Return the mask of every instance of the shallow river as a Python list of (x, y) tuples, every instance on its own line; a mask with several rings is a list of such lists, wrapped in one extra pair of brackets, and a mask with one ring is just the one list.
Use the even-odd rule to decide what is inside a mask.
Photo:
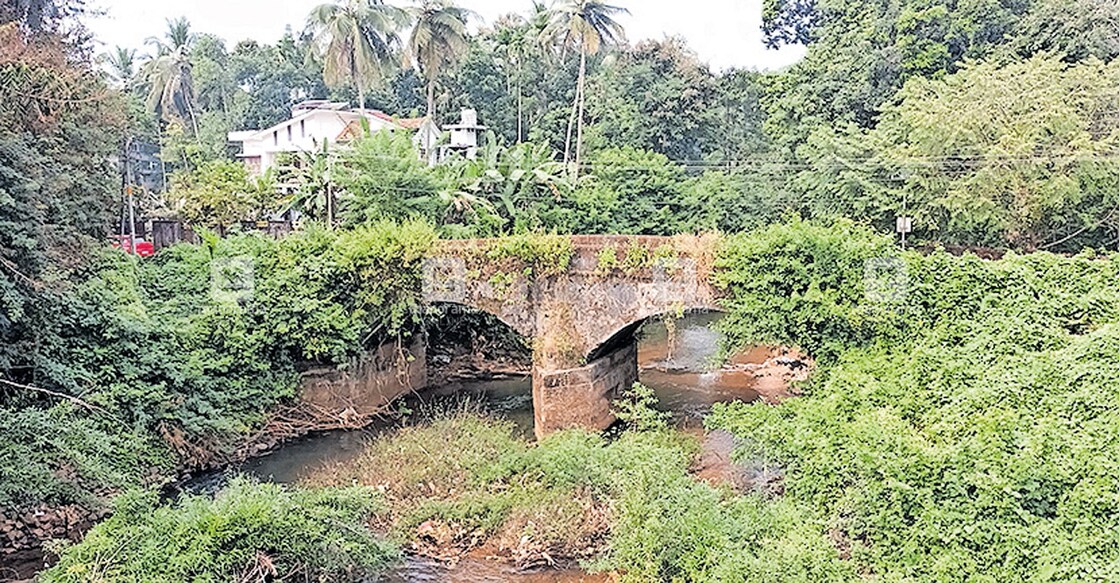
[[(662, 323), (650, 323), (643, 328), (639, 347), (640, 381), (655, 389), (663, 409), (671, 411), (676, 424), (682, 428), (697, 429), (714, 402), (753, 401), (760, 395), (753, 389), (754, 376), (739, 367), (711, 368), (718, 351), (719, 335), (708, 326), (719, 316), (712, 314), (694, 314), (677, 321), (671, 337)], [(346, 461), (357, 456), (366, 442), (392, 427), (374, 427), (366, 430), (329, 432), (292, 442), (263, 457), (246, 462), (239, 470), (263, 480), (287, 483), (296, 482), (323, 465)], [(491, 561), (467, 558), (451, 568), (423, 557), (412, 557), (385, 578), (391, 582), (450, 582), (465, 581), (533, 583), (567, 583), (607, 581), (604, 577), (585, 574), (576, 567), (525, 573), (516, 571), (512, 566)], [(530, 377), (516, 377), (508, 379), (463, 382), (411, 397), (407, 405), (414, 409), (430, 406), (445, 406), (465, 397), (480, 404), (485, 411), (513, 420), (525, 436), (532, 437), (533, 421)]]

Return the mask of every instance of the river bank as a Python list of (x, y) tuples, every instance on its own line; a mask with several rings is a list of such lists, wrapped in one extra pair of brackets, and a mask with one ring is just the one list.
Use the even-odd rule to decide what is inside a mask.
[[(709, 328), (716, 315), (692, 315), (677, 323), (675, 333), (670, 335), (662, 324), (648, 326), (641, 343), (640, 357), (643, 381), (654, 387), (663, 407), (671, 412), (689, 453), (684, 468), (712, 485), (729, 484), (736, 489), (751, 490), (757, 470), (740, 468), (729, 462), (733, 441), (722, 438), (709, 439), (702, 434), (702, 419), (713, 403), (759, 399), (778, 400), (787, 394), (772, 387), (803, 377), (807, 368), (788, 365), (797, 359), (773, 350), (755, 350), (739, 355), (724, 367), (711, 367), (720, 338)], [(474, 359), (482, 365), (460, 368), (458, 374), (444, 374), (442, 386), (413, 395), (396, 404), (392, 415), (379, 418), (365, 428), (317, 433), (290, 441), (275, 450), (230, 466), (226, 472), (209, 473), (182, 484), (188, 491), (216, 491), (230, 473), (245, 473), (260, 480), (306, 485), (341, 484), (348, 470), (351, 484), (355, 479), (354, 466), (371, 445), (409, 429), (415, 421), (431, 417), (433, 412), (459, 406), (463, 401), (474, 402), (489, 418), (510, 424), (510, 437), (520, 441), (515, 449), (528, 448), (532, 433), (531, 381), (517, 374), (517, 358), (493, 359), (499, 367), (486, 369), (484, 359)], [(556, 567), (602, 553), (612, 518), (600, 501), (566, 493), (562, 497), (570, 509), (583, 509), (563, 516), (536, 517), (524, 507), (518, 525), (540, 530), (539, 524), (559, 524), (571, 529), (560, 543), (543, 535), (525, 539), (514, 526), (507, 526), (501, 534), (489, 533), (483, 537), (461, 524), (424, 521), (408, 523), (409, 532), (401, 535), (399, 523), (395, 534), (412, 557), (399, 569), (431, 573), (452, 568), (461, 577), (465, 568), (472, 578), (487, 571), (477, 561), (500, 572), (534, 572), (543, 567), (551, 576), (573, 576), (559, 581), (583, 581), (584, 572), (569, 569), (552, 572)], [(557, 508), (556, 500), (529, 497), (525, 502), (531, 507)], [(420, 500), (430, 503), (436, 491), (420, 490), (409, 504), (412, 511)], [(386, 485), (373, 475), (364, 480), (377, 488)], [(447, 439), (428, 437), (420, 442), (445, 443)], [(461, 363), (464, 352), (460, 351), (448, 364)], [(772, 491), (772, 484), (767, 483), (756, 491)], [(394, 529), (380, 525), (387, 535)]]

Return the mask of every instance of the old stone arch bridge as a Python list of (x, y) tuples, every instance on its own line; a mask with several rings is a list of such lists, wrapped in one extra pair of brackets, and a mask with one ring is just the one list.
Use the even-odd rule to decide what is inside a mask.
[(424, 264), (424, 301), (430, 304), (455, 304), (490, 313), (530, 340), (533, 354), (532, 386), (536, 434), (540, 436), (569, 427), (605, 428), (614, 420), (609, 406), (616, 393), (636, 381), (638, 370), (635, 332), (646, 319), (690, 311), (718, 309), (716, 289), (710, 283), (716, 240), (714, 236), (653, 237), (649, 236), (559, 236), (541, 238), (447, 241)]

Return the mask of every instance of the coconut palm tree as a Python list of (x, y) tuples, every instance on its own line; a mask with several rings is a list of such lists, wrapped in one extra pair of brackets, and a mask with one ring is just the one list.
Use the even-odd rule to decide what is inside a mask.
[(512, 75), (507, 85), (514, 88), (516, 97), (517, 113), (516, 143), (523, 142), (524, 109), (523, 102), (524, 66), (531, 47), (534, 43), (531, 37), (533, 31), (526, 20), (518, 15), (508, 15), (500, 19), (495, 23), (494, 44), (495, 55), (501, 65), (512, 69)]
[(144, 42), (156, 48), (156, 55), (164, 55), (180, 51), (189, 52), (197, 39), (197, 35), (190, 30), (190, 23), (184, 16), (176, 19), (166, 19), (167, 28), (163, 38), (155, 37), (150, 37)]
[(365, 109), (365, 92), (376, 82), (382, 79), (395, 58), (395, 48), (401, 43), (397, 32), (408, 24), (408, 15), (406, 11), (378, 0), (341, 0), (341, 2), (322, 4), (313, 9), (308, 18), (307, 25), (324, 65), (324, 81), (333, 87), (353, 85), (358, 93), (359, 107)]
[(137, 50), (116, 46), (112, 50), (101, 55), (98, 60), (106, 65), (109, 74), (112, 79), (120, 88), (127, 89), (131, 88), (136, 80), (137, 58)]
[(577, 177), (580, 162), (585, 98), (586, 66), (587, 56), (596, 54), (604, 45), (618, 44), (624, 41), (624, 28), (614, 19), (617, 15), (630, 13), (627, 9), (594, 0), (566, 0), (553, 7), (549, 27), (552, 36), (565, 48), (572, 45), (577, 46), (580, 57), (576, 91), (568, 126), (565, 145), (564, 162), (570, 161), (572, 130), (577, 124), (577, 132), (575, 146), (575, 173)]
[(448, 0), (423, 0), (422, 4), (409, 10), (415, 23), (409, 38), (405, 55), (418, 72), (427, 82), (427, 117), (435, 120), (435, 88), (438, 75), (444, 66), (453, 66), (469, 48), (466, 27), (467, 21), (473, 13), (463, 8), (455, 6)]
[(156, 50), (156, 56), (144, 64), (144, 77), (148, 87), (147, 104), (150, 109), (160, 114), (163, 119), (169, 121), (178, 120), (189, 121), (197, 138), (198, 126), (195, 110), (195, 95), (192, 71), (193, 65), (190, 59), (190, 51), (197, 36), (190, 32), (189, 22), (184, 18), (166, 21), (168, 28), (163, 39), (152, 37), (146, 41)]
[(195, 97), (192, 70), (193, 66), (187, 54), (180, 50), (173, 53), (156, 57), (145, 64), (145, 77), (149, 87), (146, 103), (149, 109), (159, 114), (161, 118), (167, 121), (189, 121), (196, 136), (199, 130), (195, 110)]

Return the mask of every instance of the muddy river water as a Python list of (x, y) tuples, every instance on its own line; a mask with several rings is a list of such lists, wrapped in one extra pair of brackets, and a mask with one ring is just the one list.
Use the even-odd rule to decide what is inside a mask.
[[(656, 390), (661, 408), (672, 412), (676, 425), (684, 430), (700, 432), (703, 418), (714, 403), (738, 400), (748, 402), (759, 398), (755, 368), (770, 355), (761, 353), (737, 355), (726, 367), (712, 366), (718, 355), (720, 336), (710, 325), (719, 317), (714, 314), (693, 314), (675, 322), (672, 335), (661, 322), (650, 323), (642, 330), (639, 347), (640, 381)], [(391, 428), (374, 427), (365, 430), (331, 432), (292, 442), (263, 457), (249, 461), (239, 469), (262, 480), (288, 483), (298, 481), (325, 464), (342, 463), (359, 455), (364, 444)], [(512, 565), (467, 557), (451, 567), (422, 557), (411, 557), (384, 579), (391, 582), (450, 582), (455, 581), (542, 583), (567, 583), (608, 581), (605, 577), (584, 573), (575, 566), (532, 572), (519, 572)], [(469, 398), (488, 412), (514, 421), (525, 436), (532, 436), (531, 380), (528, 376), (456, 383), (412, 397), (407, 406), (414, 408), (452, 403), (457, 399)], [(708, 436), (707, 442), (713, 445), (712, 456), (727, 463), (732, 443)]]

